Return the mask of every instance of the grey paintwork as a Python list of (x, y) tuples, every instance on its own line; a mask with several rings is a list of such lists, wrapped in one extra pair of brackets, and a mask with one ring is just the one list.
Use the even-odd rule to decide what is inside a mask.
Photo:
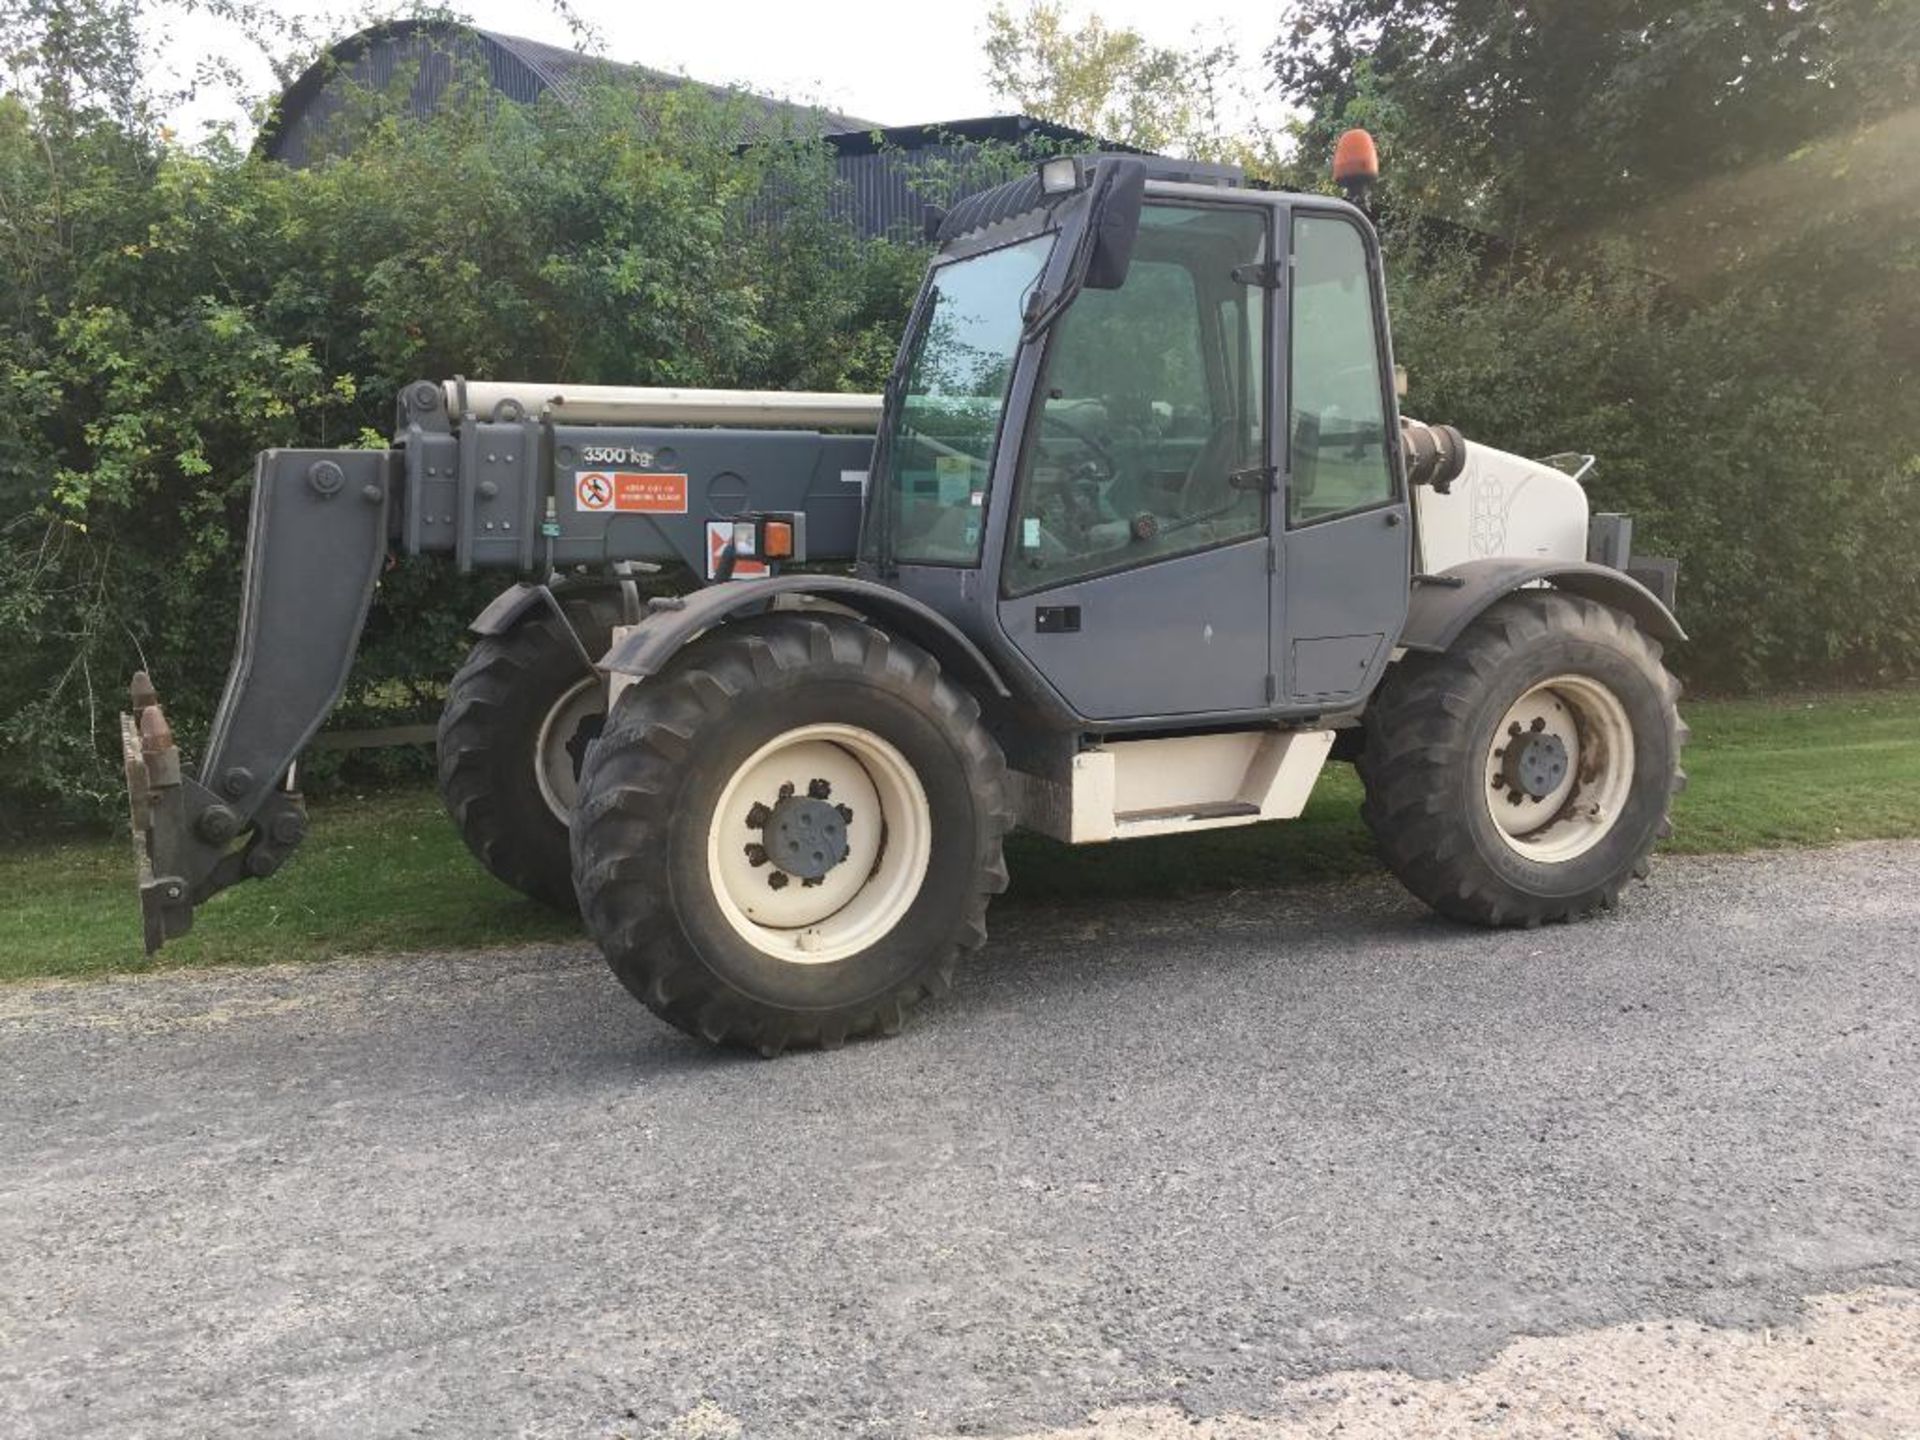
[(1524, 586), (1542, 583), (1606, 603), (1632, 617), (1642, 630), (1665, 645), (1685, 641), (1685, 632), (1665, 604), (1637, 580), (1609, 567), (1588, 562), (1490, 558), (1462, 563), (1415, 587), (1407, 621), (1399, 643), (1408, 650), (1438, 652), (1448, 649), (1460, 633), (1496, 600)]
[[(1266, 606), (1269, 544), (1264, 536), (1055, 587), (1000, 602), (995, 614), (1007, 642), (1022, 653), (1077, 714), (1098, 722), (1152, 714), (1176, 715), (1254, 709), (1267, 703), (1269, 624)], [(1079, 630), (1045, 634), (1036, 623), (1040, 612), (1062, 608), (1079, 610)]]
[(1384, 670), (1408, 609), (1409, 526), (1403, 499), (1386, 506), (1328, 520), (1286, 534), (1280, 583), (1276, 588), (1276, 671), (1284, 677), (1284, 702), (1290, 707), (1304, 704), (1316, 707), (1351, 703), (1368, 694)]
[(394, 470), (389, 452), (272, 450), (258, 458), (246, 555), (239, 631), (227, 685), (211, 727), (201, 778), (239, 810), (250, 810), (280, 779), (329, 712), (344, 687), (385, 554), (388, 502)]
[[(706, 524), (751, 511), (805, 511), (810, 557), (819, 561), (846, 561), (854, 555), (873, 438), (810, 431), (559, 425), (532, 418), (485, 422), (468, 416), (444, 432), (412, 420), (403, 432), (407, 485), (402, 540), (407, 553), (454, 553), (458, 570), (515, 569), (525, 572), (575, 565), (602, 566), (624, 560), (679, 563), (703, 580), (707, 573)], [(578, 501), (577, 478), (593, 472), (660, 473), (685, 476), (685, 509), (650, 513), (584, 510)]]
[[(397, 471), (391, 452), (272, 450), (257, 457), (236, 649), (197, 779), (183, 775), (169, 733), (151, 735), (144, 762), (128, 753), (128, 780), (145, 861), (139, 893), (149, 952), (190, 929), (193, 906), (242, 878), (271, 874), (304, 836), (305, 816), (288, 783), (294, 763), (344, 689), (385, 553), (388, 504)], [(152, 696), (138, 697), (135, 705), (159, 713)]]
[(1004, 697), (1009, 691), (990, 660), (941, 613), (894, 589), (853, 576), (789, 575), (753, 581), (728, 582), (665, 603), (658, 601), (640, 623), (615, 643), (603, 660), (604, 669), (638, 678), (657, 673), (680, 649), (712, 628), (740, 615), (763, 613), (778, 597), (823, 599), (872, 619), (929, 651), (967, 684)]
[[(1304, 707), (1317, 713), (1362, 702), (1383, 675), (1407, 612), (1413, 526), (1406, 486), (1383, 265), (1377, 235), (1360, 211), (1341, 202), (1292, 200), (1277, 219), (1291, 259), (1295, 216), (1340, 217), (1351, 222), (1363, 245), (1369, 279), (1388, 463), (1395, 487), (1389, 500), (1376, 507), (1288, 529), (1280, 518), (1288, 514), (1297, 467), (1291, 421), (1276, 426), (1283, 485), (1275, 502), (1276, 528), (1283, 532), (1273, 596), (1273, 670), (1280, 679), (1276, 703), (1292, 712)], [(1271, 342), (1274, 414), (1292, 416), (1292, 292), (1284, 285), (1278, 291)]]
[[(1286, 531), (1287, 426), (1268, 423), (1268, 460), (1282, 480), (1268, 507), (1268, 540), (1177, 558), (1009, 599), (992, 585), (1013, 555), (1012, 514), (1020, 449), (1013, 418), (1034, 415), (1044, 345), (1025, 345), (1015, 367), (1007, 401), (1008, 426), (994, 457), (981, 585), (957, 585), (936, 567), (904, 567), (891, 579), (954, 618), (1037, 703), (1090, 729), (1148, 727), (1171, 723), (1230, 723), (1316, 714), (1363, 698), (1385, 669), (1408, 602), (1410, 527), (1404, 490), (1378, 509)], [(1148, 186), (1148, 200), (1263, 206), (1270, 211), (1274, 235), (1290, 236), (1293, 214), (1307, 212), (1347, 218), (1367, 247), (1391, 466), (1401, 473), (1396, 401), (1378, 241), (1362, 213), (1341, 201), (1156, 181)], [(1287, 415), (1287, 316), (1284, 284), (1269, 309), (1266, 364), (1272, 416)], [(1060, 605), (1082, 608), (1078, 633), (1039, 634), (1035, 610)], [(1021, 233), (1011, 228), (997, 237), (1004, 244)]]

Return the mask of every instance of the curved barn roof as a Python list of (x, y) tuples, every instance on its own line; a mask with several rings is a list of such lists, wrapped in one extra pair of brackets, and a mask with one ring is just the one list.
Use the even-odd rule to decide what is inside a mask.
[(334, 45), (283, 92), (255, 142), (256, 153), (294, 165), (306, 164), (328, 149), (321, 141), (325, 125), (342, 110), (346, 86), (384, 90), (404, 66), (416, 66), (408, 103), (414, 114), (427, 115), (441, 102), (452, 80), (456, 60), (483, 67), (493, 88), (507, 98), (527, 104), (550, 92), (563, 100), (589, 79), (629, 79), (645, 85), (672, 88), (691, 86), (720, 98), (746, 99), (742, 141), (751, 140), (773, 131), (797, 129), (822, 134), (873, 129), (873, 122), (734, 89), (710, 85), (675, 75), (448, 20), (397, 20), (361, 30)]

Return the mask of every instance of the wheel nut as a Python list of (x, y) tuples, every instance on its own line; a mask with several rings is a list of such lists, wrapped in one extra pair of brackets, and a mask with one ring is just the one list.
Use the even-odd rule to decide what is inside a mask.
[(756, 802), (749, 811), (745, 822), (749, 828), (760, 829), (764, 828), (771, 815), (771, 811), (763, 804)]
[(758, 867), (767, 863), (768, 857), (765, 847), (757, 842), (750, 842), (745, 847), (745, 854), (751, 866)]
[(824, 800), (829, 798), (831, 794), (831, 787), (829, 782), (822, 778), (816, 778), (810, 781), (808, 788), (808, 794), (811, 799)]
[(769, 887), (776, 890), (785, 888), (789, 882), (789, 878), (784, 871), (775, 870), (769, 877)]

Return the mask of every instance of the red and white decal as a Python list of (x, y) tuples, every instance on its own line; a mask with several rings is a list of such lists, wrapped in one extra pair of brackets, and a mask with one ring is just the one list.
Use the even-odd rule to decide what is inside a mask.
[[(722, 552), (733, 537), (734, 525), (729, 521), (708, 521), (706, 525), (707, 577), (710, 581), (716, 576)], [(737, 579), (764, 577), (771, 572), (765, 562), (746, 558), (737, 558), (732, 574)]]
[(578, 509), (584, 513), (618, 512), (627, 513), (686, 514), (688, 510), (688, 476), (684, 473), (587, 471), (576, 474), (576, 500)]

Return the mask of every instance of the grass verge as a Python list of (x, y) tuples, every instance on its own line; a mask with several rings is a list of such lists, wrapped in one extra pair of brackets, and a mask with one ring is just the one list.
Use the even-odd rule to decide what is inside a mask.
[[(383, 951), (462, 948), (576, 938), (577, 926), (506, 889), (473, 863), (429, 791), (410, 789), (316, 804), (312, 835), (288, 869), (268, 883), (239, 885), (200, 909), (193, 933), (169, 946), (158, 962), (169, 966), (302, 960)], [(1686, 762), (1693, 783), (1679, 801), (1670, 853), (1707, 853), (1920, 836), (1920, 690), (1787, 701), (1703, 701), (1683, 707), (1694, 731)], [(1022, 834), (1010, 844), (1011, 904), (1181, 895), (1356, 875), (1376, 867), (1358, 815), (1359, 786), (1349, 766), (1328, 767), (1304, 816), (1297, 822), (1077, 849)], [(145, 968), (126, 842), (87, 839), (0, 850), (0, 980)]]

